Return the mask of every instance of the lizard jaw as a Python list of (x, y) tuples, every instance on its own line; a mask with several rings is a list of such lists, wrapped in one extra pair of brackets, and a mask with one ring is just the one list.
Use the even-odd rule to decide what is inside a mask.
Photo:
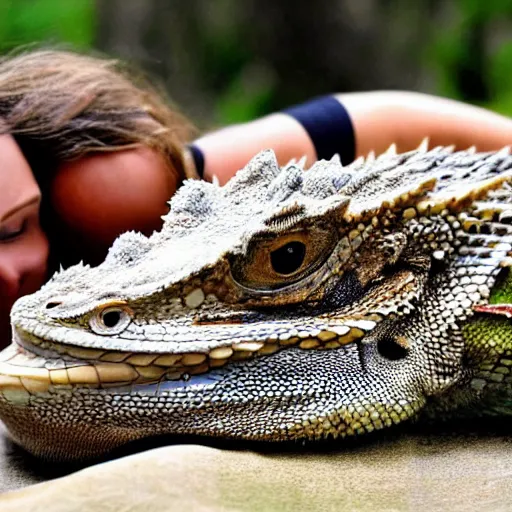
[(103, 351), (54, 343), (49, 346), (43, 340), (21, 328), (14, 328), (13, 343), (0, 354), (0, 392), (18, 402), (28, 400), (29, 396), (47, 392), (56, 387), (83, 387), (99, 389), (154, 385), (154, 391), (158, 394), (158, 387), (177, 387), (169, 383), (176, 380), (183, 384), (195, 376), (205, 374), (230, 363), (249, 360), (255, 357), (268, 356), (286, 348), (297, 347), (303, 350), (333, 350), (363, 339), (366, 333), (374, 329), (376, 322), (369, 320), (354, 320), (348, 325), (337, 326), (314, 333), (297, 333), (301, 336), (286, 336), (265, 342), (261, 341), (248, 341), (215, 348), (206, 353), (163, 354), (159, 353), (136, 353), (117, 351)]

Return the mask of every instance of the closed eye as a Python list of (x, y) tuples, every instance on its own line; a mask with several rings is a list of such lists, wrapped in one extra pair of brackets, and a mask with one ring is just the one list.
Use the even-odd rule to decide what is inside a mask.
[(25, 231), (27, 226), (27, 221), (25, 218), (22, 223), (17, 227), (10, 227), (8, 226), (0, 227), (0, 243), (7, 243), (12, 241), (16, 239), (22, 235)]

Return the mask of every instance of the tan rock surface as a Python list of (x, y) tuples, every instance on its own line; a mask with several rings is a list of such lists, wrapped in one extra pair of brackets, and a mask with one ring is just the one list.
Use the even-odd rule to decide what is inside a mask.
[[(155, 512), (173, 510), (251, 511), (344, 510), (400, 511), (404, 510), (495, 511), (512, 510), (512, 445), (506, 436), (477, 436), (468, 434), (444, 437), (439, 433), (428, 437), (413, 434), (351, 448), (347, 450), (262, 454), (246, 451), (230, 451), (195, 445), (179, 445), (155, 449), (89, 468), (59, 479), (31, 486), (0, 496), (1, 512), (22, 511), (103, 511)], [(20, 488), (34, 482), (36, 477), (27, 473), (28, 462), (15, 464), (16, 452), (3, 454), (0, 466), (1, 490)]]

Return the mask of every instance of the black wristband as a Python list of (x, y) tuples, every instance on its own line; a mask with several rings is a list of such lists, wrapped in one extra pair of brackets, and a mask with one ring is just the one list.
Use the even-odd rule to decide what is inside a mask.
[(203, 152), (194, 144), (191, 144), (187, 146), (192, 156), (198, 176), (202, 179), (204, 178), (204, 165), (205, 161)]
[(355, 157), (355, 139), (353, 125), (348, 113), (343, 105), (335, 98), (331, 96), (327, 96), (314, 99), (306, 103), (288, 108), (282, 111), (298, 121), (304, 127), (311, 139), (315, 148), (318, 159), (330, 159), (334, 154), (339, 154), (342, 163), (347, 164), (353, 161)]

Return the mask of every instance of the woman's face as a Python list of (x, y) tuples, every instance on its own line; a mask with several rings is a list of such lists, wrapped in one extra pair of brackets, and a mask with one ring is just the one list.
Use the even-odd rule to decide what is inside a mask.
[(0, 349), (10, 343), (9, 314), (15, 300), (24, 295), (34, 292), (44, 283), (46, 276), (48, 253), (48, 241), (40, 226), (39, 215), (41, 196), (40, 190), (28, 164), (13, 138), (8, 135), (0, 135)]

